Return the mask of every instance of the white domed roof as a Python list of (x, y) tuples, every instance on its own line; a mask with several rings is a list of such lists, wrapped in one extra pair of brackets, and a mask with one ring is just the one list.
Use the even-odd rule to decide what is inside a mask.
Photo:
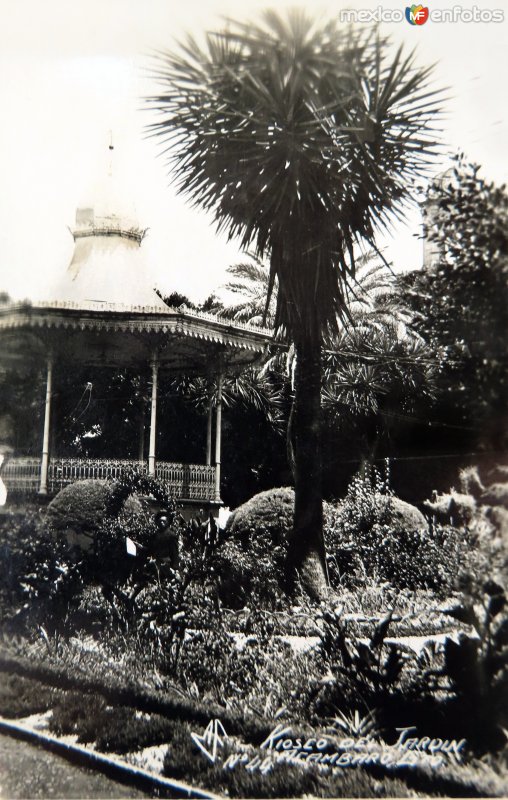
[(106, 308), (113, 305), (146, 306), (168, 309), (154, 289), (155, 281), (144, 255), (142, 244), (146, 231), (139, 225), (134, 205), (130, 199), (132, 193), (113, 176), (113, 145), (108, 148), (108, 165), (106, 173), (102, 170), (102, 179), (95, 180), (86, 200), (76, 211), (76, 223), (71, 232), (75, 242), (74, 253), (66, 273), (51, 290), (51, 300), (77, 304), (100, 303)]

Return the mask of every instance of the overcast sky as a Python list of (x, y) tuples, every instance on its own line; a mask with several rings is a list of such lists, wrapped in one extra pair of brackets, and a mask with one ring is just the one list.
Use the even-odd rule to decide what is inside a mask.
[[(241, 258), (236, 246), (217, 236), (210, 220), (173, 193), (157, 143), (143, 137), (143, 128), (151, 119), (141, 100), (155, 88), (147, 74), (151, 51), (168, 47), (185, 32), (220, 27), (220, 15), (247, 18), (268, 4), (252, 0), (237, 4), (207, 0), (187, 0), (178, 4), (163, 0), (23, 0), (17, 3), (0, 0), (0, 111), (0, 288), (17, 297), (43, 297), (66, 268), (74, 245), (67, 226), (72, 225), (77, 205), (93, 201), (93, 188), (104, 167), (110, 129), (114, 131), (115, 169), (123, 200), (130, 196), (141, 225), (150, 229), (144, 244), (158, 284), (165, 291), (178, 290), (199, 301), (225, 281), (225, 267)], [(506, 116), (507, 23), (433, 23), (413, 27), (405, 21), (383, 27), (396, 41), (418, 46), (418, 60), (423, 66), (436, 61), (435, 84), (450, 87), (443, 142), (449, 153), (461, 149), (484, 167), (484, 176), (501, 183), (508, 179), (508, 136)], [(387, 244), (387, 253), (397, 270), (420, 267), (422, 246), (415, 236), (419, 231), (419, 214), (415, 211)], [(311, 6), (314, 12), (334, 17), (341, 8), (377, 8), (378, 2), (354, 0)], [(500, 8), (501, 0), (477, 0), (462, 7)], [(404, 3), (386, 0), (384, 7), (404, 9)], [(453, 3), (441, 3), (430, 8), (449, 7)], [(438, 173), (447, 163), (435, 164)]]

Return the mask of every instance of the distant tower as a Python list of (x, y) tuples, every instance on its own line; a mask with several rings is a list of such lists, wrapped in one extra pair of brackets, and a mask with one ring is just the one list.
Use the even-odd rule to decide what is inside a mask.
[[(438, 212), (438, 202), (435, 191), (432, 190), (425, 200), (422, 205), (423, 223), (423, 269), (431, 269), (438, 264), (441, 253), (439, 243), (431, 238), (429, 238), (429, 234), (434, 228), (437, 220)], [(453, 167), (446, 171), (435, 176), (432, 180), (432, 186), (441, 188), (453, 180)]]

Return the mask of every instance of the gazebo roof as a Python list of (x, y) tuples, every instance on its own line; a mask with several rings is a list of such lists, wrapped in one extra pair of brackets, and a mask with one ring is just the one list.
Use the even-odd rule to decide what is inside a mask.
[(65, 359), (88, 364), (119, 366), (137, 366), (151, 359), (156, 348), (161, 366), (179, 370), (205, 372), (220, 358), (231, 367), (243, 368), (260, 357), (272, 337), (270, 330), (235, 322), (216, 315), (196, 311), (185, 307), (169, 308), (146, 280), (147, 271), (142, 250), (144, 231), (136, 227), (128, 226), (119, 217), (95, 218), (92, 210), (77, 209), (77, 227), (73, 232), (75, 243), (74, 253), (66, 273), (53, 289), (54, 300), (46, 301), (27, 301), (0, 306), (0, 335), (3, 347), (3, 360), (42, 354), (49, 348)]
[(270, 330), (238, 323), (219, 316), (194, 311), (186, 307), (169, 308), (156, 292), (142, 245), (146, 232), (137, 222), (134, 207), (129, 203), (128, 192), (120, 190), (113, 178), (112, 160), (114, 149), (112, 141), (108, 147), (109, 168), (93, 189), (94, 200), (77, 209), (75, 226), (71, 231), (74, 241), (74, 252), (66, 272), (49, 291), (49, 301), (30, 300), (0, 306), (0, 360), (4, 365), (20, 359), (41, 358), (51, 351), (60, 362), (119, 367), (138, 367), (152, 360), (155, 354), (161, 366), (178, 371), (206, 374), (222, 363), (227, 368), (240, 369), (259, 359), (273, 337)]
[(43, 355), (49, 348), (68, 361), (107, 366), (138, 366), (149, 361), (156, 348), (161, 366), (191, 373), (206, 373), (220, 360), (230, 368), (244, 368), (261, 356), (272, 339), (271, 331), (231, 321), (221, 317), (188, 309), (153, 306), (129, 305), (115, 303), (56, 301), (51, 302), (11, 304), (0, 309), (0, 336), (2, 340), (4, 359), (26, 356), (28, 350), (35, 355)]

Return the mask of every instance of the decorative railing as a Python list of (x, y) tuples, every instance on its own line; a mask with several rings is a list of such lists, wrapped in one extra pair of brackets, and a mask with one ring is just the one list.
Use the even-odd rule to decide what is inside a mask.
[(215, 499), (215, 466), (197, 465), (190, 465), (166, 462), (157, 462), (156, 467), (156, 477), (168, 486), (174, 497), (195, 500), (210, 500)]
[(134, 239), (140, 245), (148, 229), (143, 229), (136, 227), (126, 228), (119, 223), (118, 225), (111, 224), (105, 225), (95, 225), (85, 228), (77, 228), (72, 231), (74, 239), (97, 236), (119, 236), (123, 238)]
[[(48, 471), (48, 494), (53, 495), (66, 486), (75, 481), (91, 478), (98, 479), (116, 479), (126, 470), (135, 468), (145, 475), (148, 471), (147, 462), (136, 460), (54, 458), (50, 460)], [(169, 492), (178, 499), (209, 501), (215, 499), (215, 466), (193, 465), (168, 462), (156, 462), (156, 477), (166, 484)], [(2, 472), (2, 477), (9, 493), (35, 494), (39, 491), (41, 463), (40, 459), (31, 457), (17, 457), (9, 460)]]
[(86, 459), (64, 458), (54, 458), (50, 460), (48, 472), (48, 493), (52, 494), (57, 492), (65, 486), (77, 480), (88, 479), (118, 479), (123, 472), (134, 468), (143, 473), (148, 472), (146, 463), (138, 460), (108, 459)]
[(2, 479), (7, 489), (8, 493), (13, 491), (25, 494), (34, 494), (39, 490), (40, 482), (40, 472), (41, 462), (39, 458), (27, 457), (19, 457), (9, 459), (2, 470)]

